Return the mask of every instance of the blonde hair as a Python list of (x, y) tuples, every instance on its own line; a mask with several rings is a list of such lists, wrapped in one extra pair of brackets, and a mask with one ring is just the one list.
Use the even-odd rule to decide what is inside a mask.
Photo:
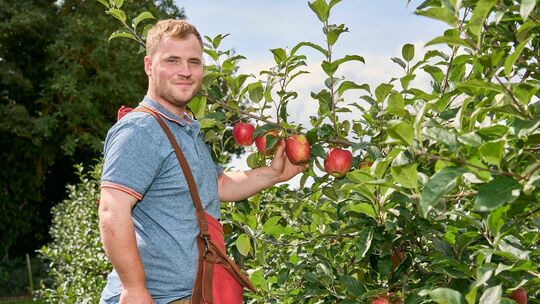
[(203, 46), (202, 38), (200, 34), (194, 25), (191, 24), (184, 20), (168, 19), (158, 21), (148, 32), (146, 39), (146, 54), (151, 57), (161, 40), (165, 37), (175, 37), (180, 39), (184, 39), (190, 34), (194, 34), (199, 41), (202, 48)]

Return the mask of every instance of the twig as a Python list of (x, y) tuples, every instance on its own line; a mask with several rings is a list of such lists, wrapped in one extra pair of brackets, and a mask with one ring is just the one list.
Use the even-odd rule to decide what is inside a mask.
[(481, 167), (477, 165), (469, 163), (465, 161), (457, 159), (453, 159), (446, 157), (435, 155), (425, 152), (420, 151), (416, 153), (421, 156), (424, 156), (431, 159), (441, 160), (455, 163), (480, 170), (489, 172), (493, 174), (513, 177), (520, 180), (526, 180), (527, 178), (511, 172), (501, 171)]

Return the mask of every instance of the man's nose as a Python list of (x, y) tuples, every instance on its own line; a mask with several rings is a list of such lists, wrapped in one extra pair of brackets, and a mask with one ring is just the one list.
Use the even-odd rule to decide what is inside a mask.
[(177, 75), (188, 78), (191, 76), (191, 68), (188, 62), (183, 62), (178, 65), (176, 73), (177, 73)]

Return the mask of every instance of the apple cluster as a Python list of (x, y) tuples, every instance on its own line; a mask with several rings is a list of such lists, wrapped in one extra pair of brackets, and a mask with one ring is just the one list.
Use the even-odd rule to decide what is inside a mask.
[[(239, 122), (234, 125), (232, 132), (233, 138), (236, 143), (243, 146), (250, 146), (255, 142), (258, 151), (266, 156), (272, 155), (275, 151), (275, 147), (268, 149), (266, 144), (269, 137), (279, 138), (279, 130), (271, 130), (258, 137), (253, 138), (255, 127), (249, 123)], [(350, 170), (352, 166), (352, 152), (339, 148), (331, 148), (326, 155), (324, 162), (324, 170), (331, 175), (337, 177), (341, 177), (347, 174)], [(285, 138), (285, 148), (286, 154), (291, 163), (298, 165), (308, 164), (310, 156), (310, 145), (307, 137), (303, 134), (295, 134)]]

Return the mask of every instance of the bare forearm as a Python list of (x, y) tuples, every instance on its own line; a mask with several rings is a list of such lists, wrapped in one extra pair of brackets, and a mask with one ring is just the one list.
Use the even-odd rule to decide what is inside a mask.
[(251, 170), (242, 172), (224, 172), (219, 181), (219, 197), (221, 201), (241, 201), (253, 195), (262, 190), (272, 186), (279, 181), (274, 171), (269, 167), (262, 167)]
[(124, 288), (128, 289), (133, 288), (145, 288), (145, 275), (143, 266), (136, 243), (134, 228), (130, 214), (119, 213), (109, 209), (100, 207), (100, 231), (103, 244), (106, 252), (110, 260), (118, 274)]

